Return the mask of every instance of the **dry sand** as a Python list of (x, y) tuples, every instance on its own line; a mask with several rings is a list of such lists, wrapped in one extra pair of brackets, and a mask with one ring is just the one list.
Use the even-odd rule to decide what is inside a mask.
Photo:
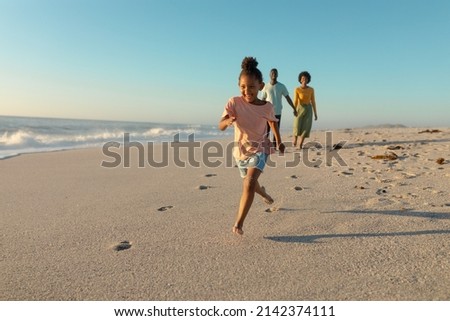
[[(98, 149), (93, 149), (24, 155), (0, 161), (0, 191), (1, 249), (0, 300), (450, 300), (450, 128), (440, 128), (441, 132), (418, 133), (423, 129), (409, 128), (389, 129), (354, 129), (333, 131), (333, 143), (348, 142), (334, 152), (346, 163), (339, 165), (336, 157), (328, 167), (326, 161), (330, 156), (324, 131), (315, 131), (309, 140), (322, 144), (307, 150), (308, 154), (295, 153), (291, 147), (284, 156), (272, 155), (277, 167), (267, 167), (260, 181), (276, 201), (270, 207), (257, 197), (246, 220), (242, 238), (231, 233), (241, 191), (241, 180), (236, 168), (223, 165), (214, 169), (206, 166), (179, 168), (172, 163), (166, 168), (138, 167), (136, 157), (131, 158), (131, 168), (105, 168), (100, 166), (102, 161), (112, 161)], [(395, 160), (372, 159), (392, 151), (399, 157)], [(301, 163), (294, 167), (285, 165), (298, 157)], [(201, 149), (196, 149), (195, 159), (201, 161)], [(305, 166), (307, 158), (312, 164)]]

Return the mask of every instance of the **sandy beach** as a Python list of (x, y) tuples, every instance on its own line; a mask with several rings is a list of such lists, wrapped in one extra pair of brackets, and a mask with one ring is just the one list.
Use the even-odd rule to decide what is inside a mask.
[[(180, 159), (187, 165), (183, 168), (174, 163), (174, 150), (169, 147), (169, 165), (157, 168), (146, 163), (143, 168), (138, 165), (138, 148), (132, 149), (129, 169), (123, 163), (113, 168), (101, 167), (102, 162), (112, 163), (114, 159), (105, 155), (100, 148), (22, 155), (0, 161), (1, 274), (0, 279), (0, 300), (341, 300), (450, 300), (450, 128), (372, 128), (335, 130), (328, 133), (324, 131), (313, 131), (308, 149), (297, 152), (290, 146), (285, 155), (271, 155), (274, 166), (267, 166), (259, 181), (276, 202), (269, 206), (256, 197), (246, 221), (242, 238), (231, 232), (241, 192), (241, 180), (237, 169), (218, 156), (207, 160), (222, 162), (221, 166), (212, 167), (204, 162), (206, 148), (198, 147), (191, 156), (187, 148), (180, 149)], [(165, 151), (154, 147), (154, 159), (161, 160)], [(210, 156), (214, 154), (214, 145), (209, 145)], [(284, 134), (284, 141), (290, 142), (289, 134)], [(219, 146), (228, 146), (228, 139)]]

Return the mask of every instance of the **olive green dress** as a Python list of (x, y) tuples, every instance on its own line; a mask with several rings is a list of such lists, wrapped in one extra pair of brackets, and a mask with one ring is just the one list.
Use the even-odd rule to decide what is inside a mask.
[(294, 118), (293, 133), (294, 136), (302, 136), (302, 135), (306, 138), (308, 138), (310, 134), (312, 126), (313, 114), (312, 104), (298, 104), (297, 109), (297, 116)]

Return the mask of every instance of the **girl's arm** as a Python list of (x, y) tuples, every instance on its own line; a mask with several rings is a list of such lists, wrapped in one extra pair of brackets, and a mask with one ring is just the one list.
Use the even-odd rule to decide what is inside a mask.
[(234, 122), (236, 118), (234, 117), (230, 117), (228, 114), (221, 118), (221, 120), (219, 122), (219, 126), (218, 126), (221, 131), (223, 131), (229, 127)]
[(278, 123), (279, 122), (272, 121), (268, 121), (269, 125), (271, 128), (272, 132), (273, 132), (277, 143), (277, 147), (280, 152), (283, 153), (284, 153), (285, 147), (281, 140), (281, 136), (279, 132)]

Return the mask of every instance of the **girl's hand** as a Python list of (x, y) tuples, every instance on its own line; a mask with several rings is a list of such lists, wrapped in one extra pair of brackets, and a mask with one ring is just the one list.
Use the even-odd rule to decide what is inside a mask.
[(233, 116), (229, 116), (228, 114), (221, 118), (221, 119), (219, 123), (219, 129), (222, 131), (226, 130), (229, 126), (231, 126), (236, 119), (237, 118)]

